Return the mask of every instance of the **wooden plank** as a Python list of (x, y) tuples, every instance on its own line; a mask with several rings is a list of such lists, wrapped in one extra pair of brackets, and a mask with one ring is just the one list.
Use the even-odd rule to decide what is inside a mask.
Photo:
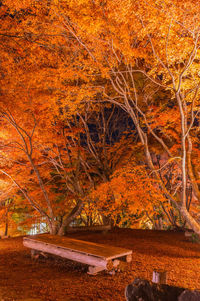
[(52, 235), (46, 234), (41, 234), (43, 235), (38, 235), (30, 237), (26, 237), (24, 238), (24, 242), (31, 241), (38, 241), (43, 242), (49, 245), (58, 246), (63, 248), (63, 249), (77, 252), (99, 257), (105, 260), (108, 260), (121, 257), (127, 256), (132, 254), (132, 251), (127, 249), (100, 244), (78, 240), (67, 237), (60, 237)]
[(89, 266), (87, 274), (88, 273), (90, 275), (96, 275), (97, 273), (102, 271), (105, 270), (104, 268), (96, 266)]
[(95, 256), (84, 254), (86, 253), (79, 253), (78, 251), (74, 251), (67, 249), (63, 249), (62, 247), (53, 245), (39, 241), (33, 240), (24, 239), (23, 242), (24, 246), (25, 246), (34, 250), (45, 252), (55, 255), (72, 260), (78, 262), (93, 266), (97, 266), (103, 268), (101, 269), (106, 269), (107, 267), (107, 260)]

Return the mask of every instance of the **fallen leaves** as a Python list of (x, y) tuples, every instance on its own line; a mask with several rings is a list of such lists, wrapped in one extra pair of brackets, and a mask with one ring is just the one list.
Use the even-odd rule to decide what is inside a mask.
[(30, 251), (22, 246), (22, 237), (0, 240), (0, 297), (6, 301), (33, 298), (37, 300), (54, 301), (68, 300), (73, 301), (78, 300), (87, 301), (91, 300), (124, 301), (124, 288), (137, 277), (145, 278), (151, 281), (153, 270), (160, 269), (167, 271), (167, 284), (174, 285), (182, 287), (199, 289), (200, 277), (199, 273), (200, 263), (200, 245), (189, 242), (185, 238), (183, 233), (179, 233), (164, 231), (152, 231), (124, 229), (114, 229), (105, 235), (98, 233), (76, 233), (68, 236), (79, 239), (116, 246), (128, 248), (133, 250), (133, 259), (128, 268), (123, 271), (111, 275), (106, 272), (102, 272), (92, 277), (86, 274), (87, 266), (83, 265), (57, 257), (49, 256), (45, 258), (41, 255), (36, 261), (32, 261)]

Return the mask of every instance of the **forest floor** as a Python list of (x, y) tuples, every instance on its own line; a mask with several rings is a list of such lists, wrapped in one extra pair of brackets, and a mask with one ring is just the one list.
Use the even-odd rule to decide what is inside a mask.
[(78, 233), (68, 235), (74, 238), (126, 248), (133, 250), (133, 261), (127, 270), (113, 275), (103, 272), (93, 276), (86, 274), (87, 266), (79, 264), (57, 257), (39, 258), (36, 260), (32, 260), (30, 254), (30, 249), (25, 248), (22, 243), (23, 237), (9, 238), (0, 240), (0, 301), (16, 300), (25, 301), (37, 301), (41, 300), (48, 301), (88, 301), (92, 300), (117, 301), (125, 300), (124, 293), (124, 288), (137, 277), (145, 278), (151, 281), (153, 269), (163, 269), (167, 271), (167, 284), (193, 289), (200, 289), (200, 245), (189, 241), (185, 238), (183, 233), (164, 231), (137, 230), (125, 229), (115, 229), (105, 234), (99, 233)]

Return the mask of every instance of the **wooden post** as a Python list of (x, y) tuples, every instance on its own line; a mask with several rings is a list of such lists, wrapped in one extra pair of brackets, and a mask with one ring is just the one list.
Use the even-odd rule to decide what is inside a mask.
[(130, 254), (126, 256), (126, 262), (129, 263), (132, 261), (132, 254)]
[(152, 281), (153, 283), (162, 284), (166, 284), (167, 281), (166, 276), (167, 272), (163, 270), (155, 270), (154, 272), (153, 270), (153, 274)]
[(35, 249), (31, 249), (31, 258), (33, 259), (37, 259), (39, 257), (38, 253)]
[(116, 259), (116, 260), (113, 261), (113, 268), (115, 268), (115, 269), (119, 266), (120, 262), (120, 261)]

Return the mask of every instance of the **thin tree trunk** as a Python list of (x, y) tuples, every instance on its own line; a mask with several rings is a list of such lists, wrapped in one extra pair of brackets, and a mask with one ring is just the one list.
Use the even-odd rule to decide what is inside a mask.
[(69, 215), (64, 219), (61, 226), (58, 231), (58, 235), (63, 236), (65, 234), (65, 230), (70, 224), (81, 212), (83, 207), (83, 203), (82, 200), (78, 200), (77, 204), (73, 209)]
[(8, 209), (6, 212), (5, 219), (6, 217), (5, 224), (5, 228), (4, 235), (7, 236), (8, 236)]

